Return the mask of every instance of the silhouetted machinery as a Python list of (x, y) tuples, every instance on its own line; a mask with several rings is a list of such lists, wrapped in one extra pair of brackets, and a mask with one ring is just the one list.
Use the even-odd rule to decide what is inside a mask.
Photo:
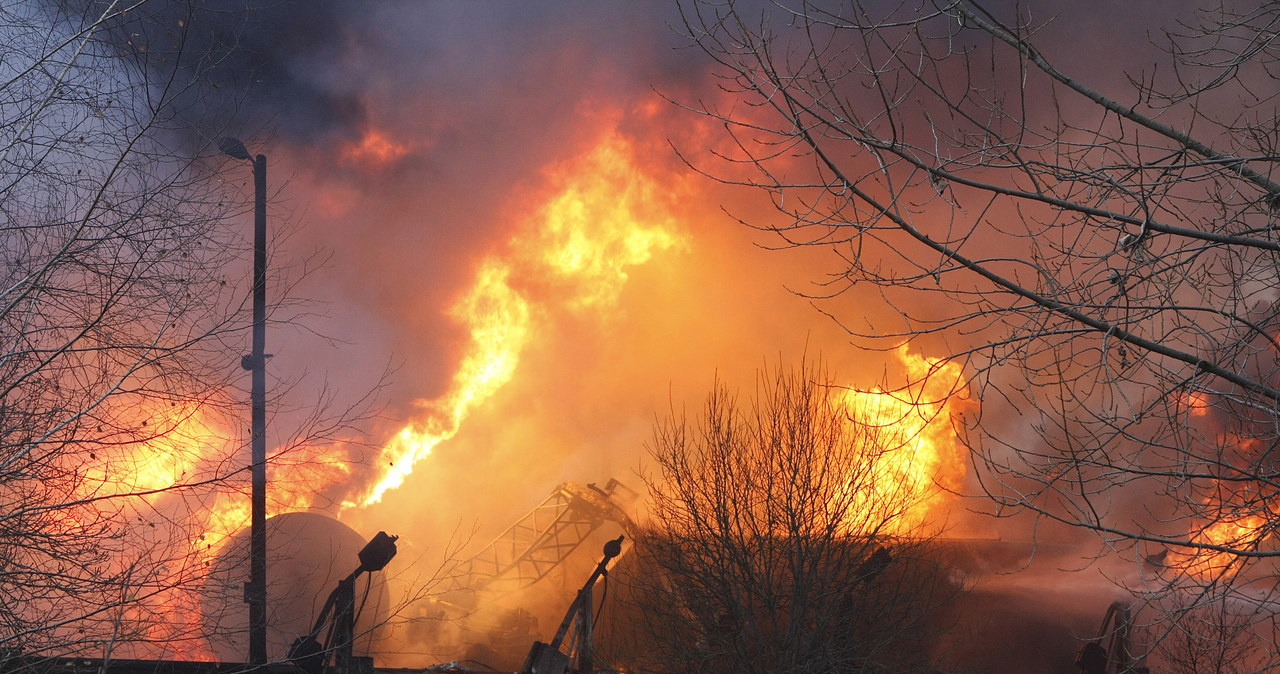
[(603, 488), (591, 483), (584, 486), (569, 481), (556, 487), (544, 501), (510, 527), (485, 548), (465, 563), (458, 585), (473, 592), (482, 592), (492, 595), (509, 593), (524, 589), (539, 581), (581, 545), (584, 540), (605, 522), (613, 521), (627, 531), (631, 522), (625, 510), (636, 500), (636, 494), (615, 479), (610, 479)]
[[(322, 674), (332, 657), (339, 674), (354, 674), (358, 670), (353, 653), (353, 645), (355, 640), (354, 627), (357, 611), (355, 599), (355, 584), (358, 577), (365, 572), (372, 573), (383, 569), (397, 553), (395, 543), (398, 538), (379, 531), (358, 554), (360, 565), (349, 575), (341, 581), (327, 599), (311, 632), (295, 640), (289, 650), (289, 659), (309, 674)], [(321, 644), (319, 638), (327, 623), (329, 627), (325, 642)]]
[(546, 599), (563, 591), (539, 582), (555, 571), (568, 572), (569, 566), (561, 568), (586, 541), (630, 531), (631, 523), (627, 511), (638, 495), (612, 478), (604, 486), (566, 482), (556, 486), (545, 499), (458, 567), (451, 586), (424, 608), (415, 626), (420, 632), (408, 634), (412, 640), (433, 645), (438, 652), (454, 652), (464, 659), (512, 669), (519, 666), (531, 640), (537, 636), (539, 618), (529, 606), (546, 606)]
[[(572, 671), (583, 673), (594, 672), (592, 637), (594, 617), (593, 587), (600, 578), (606, 575), (609, 562), (620, 554), (624, 537), (620, 536), (604, 544), (603, 557), (572, 603), (550, 644), (535, 641), (521, 670), (521, 674), (566, 674), (572, 663)], [(566, 637), (570, 637), (567, 652), (560, 649), (566, 644)], [(570, 627), (577, 626), (570, 634)]]
[(1105, 614), (1097, 637), (1084, 643), (1078, 653), (1076, 659), (1076, 666), (1087, 674), (1148, 674), (1148, 668), (1139, 664), (1140, 659), (1134, 655), (1131, 648), (1133, 625), (1130, 604), (1118, 600), (1110, 605)]

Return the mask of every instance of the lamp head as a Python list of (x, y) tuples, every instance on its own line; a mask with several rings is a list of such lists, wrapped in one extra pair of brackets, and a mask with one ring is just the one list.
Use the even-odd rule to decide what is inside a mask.
[(227, 136), (217, 139), (217, 146), (223, 153), (236, 159), (247, 160), (252, 159), (243, 142), (236, 138)]
[(603, 549), (603, 553), (606, 559), (610, 559), (616, 557), (620, 554), (622, 543), (624, 536), (619, 536), (617, 539), (611, 540), (605, 543)]
[(395, 543), (399, 536), (390, 536), (380, 530), (374, 537), (358, 554), (361, 564), (361, 569), (370, 572), (382, 570), (395, 555), (397, 551)]

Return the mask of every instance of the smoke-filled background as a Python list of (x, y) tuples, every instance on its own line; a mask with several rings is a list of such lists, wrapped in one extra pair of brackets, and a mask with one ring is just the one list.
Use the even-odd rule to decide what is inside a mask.
[[(879, 294), (848, 291), (829, 301), (843, 261), (824, 249), (773, 250), (780, 241), (739, 221), (768, 225), (778, 218), (764, 192), (719, 183), (692, 169), (734, 149), (718, 124), (680, 105), (745, 106), (717, 87), (714, 65), (684, 37), (676, 3), (223, 2), (189, 17), (188, 51), (219, 55), (197, 106), (207, 138), (233, 134), (269, 158), (270, 302), (286, 293), (310, 303), (274, 312), (267, 345), (273, 408), (267, 446), (277, 452), (326, 387), (336, 408), (359, 405), (372, 393), (382, 404), (380, 415), (342, 431), (336, 442), (291, 448), (272, 466), (269, 513), (315, 511), (335, 516), (367, 538), (379, 529), (402, 536), (406, 564), (447, 554), (458, 540), (484, 544), (565, 480), (602, 483), (613, 476), (637, 489), (655, 416), (685, 409), (695, 416), (716, 376), (747, 394), (759, 369), (821, 357), (841, 383), (862, 387), (903, 385), (914, 358), (941, 356), (969, 345), (922, 340), (905, 351), (859, 351), (823, 309), (849, 320), (902, 330), (897, 314), (929, 307), (887, 306)], [(1126, 27), (1137, 2), (1115, 13), (1061, 18), (1043, 40), (1046, 50), (1077, 48), (1080, 33), (1100, 42), (1143, 40)], [(1026, 538), (1031, 532), (1014, 521), (977, 518), (960, 499), (931, 513), (951, 536)], [(960, 494), (978, 491), (955, 442), (937, 440), (952, 455), (928, 466), (947, 473), (946, 486)], [(248, 165), (226, 172), (249, 203), (253, 185)], [(1012, 415), (1003, 435), (1037, 438)], [(243, 503), (218, 524), (232, 527), (247, 514)]]
[[(869, 386), (884, 377), (897, 359), (851, 349), (837, 327), (791, 290), (823, 295), (826, 272), (838, 270), (838, 258), (765, 249), (777, 242), (734, 220), (768, 214), (761, 194), (726, 188), (689, 170), (676, 151), (697, 157), (725, 141), (714, 125), (677, 104), (717, 96), (707, 60), (680, 36), (678, 9), (669, 3), (499, 5), (388, 3), (357, 7), (331, 2), (300, 8), (285, 2), (226, 14), (230, 23), (210, 27), (213, 41), (237, 47), (215, 72), (214, 100), (226, 106), (228, 128), (270, 159), (272, 230), (288, 232), (272, 242), (273, 285), (320, 261), (291, 292), (315, 302), (318, 310), (293, 325), (272, 325), (270, 374), (299, 401), (324, 380), (338, 391), (339, 406), (365, 394), (388, 368), (382, 416), (362, 436), (325, 450), (341, 478), (316, 478), (301, 491), (321, 490), (305, 505), (327, 509), (364, 532), (386, 529), (424, 546), (462, 524), (483, 540), (564, 480), (601, 481), (611, 476), (633, 483), (655, 415), (687, 406), (694, 411), (716, 375), (749, 389), (755, 369), (818, 355), (846, 382)], [(420, 439), (405, 444), (394, 439), (404, 429)], [(379, 486), (389, 468), (402, 477)]]
[[(271, 660), (283, 659), (292, 639), (307, 632), (336, 581), (355, 568), (355, 551), (380, 530), (399, 536), (400, 554), (378, 578), (359, 631), (385, 620), (387, 628), (356, 643), (382, 666), (421, 666), (455, 659), (486, 643), (493, 653), (473, 660), (513, 670), (534, 639), (548, 640), (598, 558), (601, 540), (622, 532), (610, 523), (533, 590), (510, 596), (480, 588), (468, 559), (564, 483), (605, 485), (613, 477), (641, 493), (654, 466), (646, 446), (660, 417), (697, 419), (717, 380), (749, 405), (760, 372), (821, 361), (847, 393), (853, 415), (898, 435), (901, 446), (877, 460), (903, 493), (930, 492), (881, 534), (936, 533), (946, 581), (965, 591), (937, 615), (950, 629), (917, 650), (953, 671), (1075, 671), (1074, 656), (1113, 601), (1173, 588), (1170, 551), (1151, 541), (1113, 544), (1052, 518), (1071, 503), (1046, 499), (1039, 519), (980, 495), (1001, 477), (1000, 467), (1053, 462), (1065, 445), (1034, 405), (1074, 396), (1083, 412), (1109, 394), (1102, 388), (1040, 387), (1035, 367), (1001, 360), (966, 387), (983, 363), (933, 360), (982, 349), (1017, 332), (1004, 315), (975, 315), (976, 329), (930, 330), (961, 308), (915, 287), (851, 283), (849, 254), (893, 277), (939, 263), (889, 244), (791, 246), (773, 231), (806, 190), (769, 191), (734, 183), (763, 177), (740, 158), (768, 149), (739, 146), (716, 117), (787, 125), (721, 78), (726, 71), (687, 37), (679, 1), (611, 3), (339, 2), (214, 0), (200, 3), (144, 3), (101, 31), (113, 63), (147, 67), (147, 86), (183, 90), (154, 141), (197, 153), (198, 183), (229, 199), (231, 235), (249, 246), (254, 185), (249, 163), (219, 154), (219, 138), (235, 136), (269, 164), (269, 466)], [(146, 638), (128, 657), (244, 660), (249, 373), (236, 371), (231, 409), (141, 406), (127, 413), (167, 429), (85, 469), (97, 496), (133, 495), (122, 535), (134, 547), (155, 547), (182, 564), (158, 564), (169, 589), (135, 603)], [(1125, 74), (1168, 62), (1146, 32), (1192, 16), (1154, 0), (1080, 10), (1075, 2), (990, 3), (992, 13), (1044, 25), (1034, 39), (1045, 54), (1105, 93), (1132, 91)], [(992, 55), (989, 92), (1025, 92), (1020, 121), (1094, 143), (1086, 125), (1060, 128), (1063, 119), (1095, 119), (1085, 97), (1053, 97), (1035, 77), (1019, 91), (1021, 62), (939, 15), (945, 50), (971, 50), (973, 65)], [(897, 194), (922, 227), (950, 228), (970, 215), (977, 230), (965, 246), (993, 256), (1027, 257), (1026, 242), (1002, 232), (1030, 213), (934, 186)], [(1167, 522), (1178, 502), (1139, 480), (1099, 492), (1103, 523)], [(1202, 438), (1225, 437), (1232, 425), (1209, 400), (1171, 394), (1168, 403)], [(786, 183), (812, 180), (814, 157), (792, 147), (764, 163)], [(247, 317), (250, 263), (247, 253), (225, 276)], [(765, 0), (734, 5), (782, 26), (789, 17)], [(48, 0), (52, 25), (73, 8), (103, 8), (104, 2)], [(232, 354), (250, 351), (246, 317), (225, 341)], [(870, 167), (874, 156), (852, 142), (839, 160)], [(902, 100), (904, 120), (932, 114), (927, 102)], [(611, 609), (644, 611), (623, 592), (609, 598)], [(1108, 448), (1122, 454), (1142, 443), (1126, 436)], [(912, 333), (912, 343), (853, 336)], [(741, 141), (786, 138), (788, 127)], [(1267, 623), (1276, 612), (1268, 594), (1260, 611)], [(644, 522), (643, 497), (630, 514)], [(872, 14), (898, 4), (872, 1)]]

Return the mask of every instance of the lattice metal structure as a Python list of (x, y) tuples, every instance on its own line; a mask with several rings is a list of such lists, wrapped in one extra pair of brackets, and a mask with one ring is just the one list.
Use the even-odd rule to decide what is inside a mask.
[(635, 493), (614, 479), (610, 479), (603, 489), (593, 484), (583, 486), (569, 481), (559, 485), (547, 499), (514, 524), (482, 551), (469, 560), (460, 584), (474, 591), (489, 594), (504, 594), (527, 588), (543, 578), (569, 555), (594, 531), (607, 521), (618, 523), (627, 531), (631, 521), (624, 510), (637, 498)]

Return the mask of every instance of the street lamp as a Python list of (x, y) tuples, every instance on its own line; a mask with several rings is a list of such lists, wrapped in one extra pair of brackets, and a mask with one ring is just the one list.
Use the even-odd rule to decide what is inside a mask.
[[(249, 663), (266, 664), (267, 582), (266, 539), (266, 442), (265, 436), (266, 414), (265, 391), (266, 233), (266, 156), (259, 154), (252, 159), (255, 192), (254, 229), (252, 353), (241, 358), (241, 367), (252, 372), (251, 410), (251, 518), (250, 579), (245, 585), (245, 600), (249, 605)], [(251, 160), (250, 155), (242, 141), (231, 137), (222, 137), (216, 143), (224, 154), (240, 160)]]

